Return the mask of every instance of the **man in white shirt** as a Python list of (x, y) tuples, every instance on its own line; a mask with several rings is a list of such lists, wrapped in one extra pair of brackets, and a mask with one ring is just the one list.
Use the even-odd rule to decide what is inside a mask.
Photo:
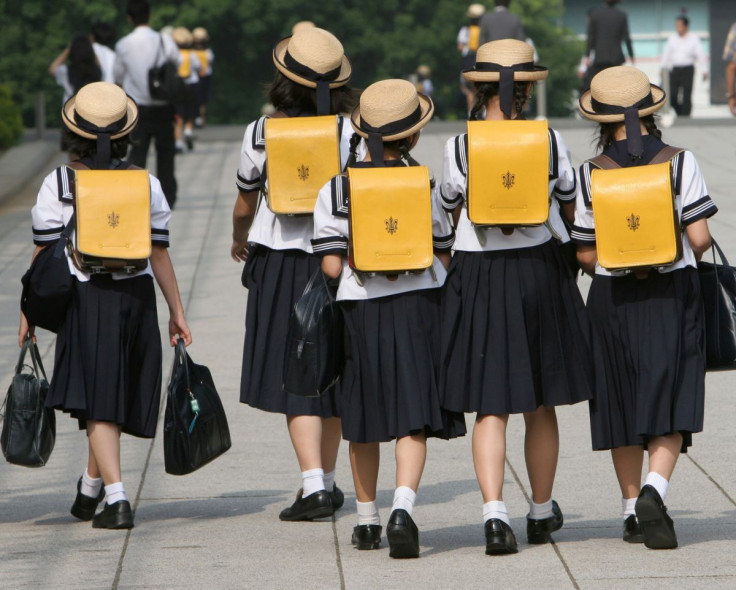
[(128, 20), (136, 27), (131, 33), (119, 40), (116, 46), (115, 81), (137, 102), (139, 109), (139, 123), (131, 135), (133, 145), (128, 160), (135, 165), (145, 169), (150, 140), (154, 138), (157, 158), (156, 175), (160, 181), (169, 205), (172, 209), (176, 200), (177, 186), (174, 174), (175, 143), (174, 136), (174, 107), (165, 101), (153, 99), (149, 91), (148, 78), (150, 68), (170, 61), (178, 65), (180, 58), (178, 49), (171, 36), (157, 33), (148, 24), (150, 16), (150, 2), (146, 0), (128, 0), (127, 5)]
[(692, 109), (691, 97), (694, 77), (695, 63), (700, 62), (700, 67), (704, 81), (708, 78), (708, 61), (698, 36), (689, 31), (689, 19), (683, 15), (679, 15), (676, 20), (676, 32), (669, 37), (665, 47), (662, 62), (663, 68), (670, 70), (670, 80), (669, 95), (671, 103), (678, 116), (689, 117)]

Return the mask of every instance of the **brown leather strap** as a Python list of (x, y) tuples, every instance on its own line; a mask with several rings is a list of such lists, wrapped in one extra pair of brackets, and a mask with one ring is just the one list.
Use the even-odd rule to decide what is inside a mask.
[(621, 168), (621, 166), (608, 156), (602, 154), (588, 160), (598, 168), (603, 170)]
[(655, 155), (649, 163), (650, 164), (658, 164), (667, 162), (671, 160), (678, 154), (684, 150), (680, 148), (672, 146), (666, 146)]

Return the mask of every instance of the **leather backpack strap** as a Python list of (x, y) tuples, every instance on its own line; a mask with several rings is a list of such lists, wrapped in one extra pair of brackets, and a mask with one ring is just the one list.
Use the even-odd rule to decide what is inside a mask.
[(615, 162), (611, 157), (601, 154), (591, 159), (588, 161), (597, 167), (597, 168), (607, 170), (621, 168), (621, 166)]
[(682, 148), (671, 146), (666, 146), (655, 155), (649, 163), (650, 164), (658, 164), (667, 162), (673, 159), (677, 154), (678, 154), (685, 150)]

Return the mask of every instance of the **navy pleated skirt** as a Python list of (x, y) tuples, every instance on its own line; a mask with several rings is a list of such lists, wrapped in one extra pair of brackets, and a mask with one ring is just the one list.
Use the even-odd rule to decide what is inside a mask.
[(321, 258), (300, 250), (274, 250), (261, 245), (252, 245), (242, 278), (243, 284), (248, 290), (245, 326), (245, 336), (241, 380), (240, 401), (261, 410), (289, 415), (314, 415), (326, 418), (339, 415), (333, 388), (319, 397), (306, 397), (283, 391), (283, 365), (286, 347), (290, 314), (296, 301), (300, 298), (312, 274), (320, 267)]
[(150, 275), (114, 281), (110, 275), (97, 275), (87, 282), (75, 282), (73, 298), (65, 320), (57, 335), (54, 372), (46, 402), (47, 406), (63, 410), (79, 420), (80, 428), (85, 428), (87, 420), (111, 422), (120, 425), (123, 432), (136, 436), (148, 438), (154, 437), (159, 413), (162, 377), (162, 354), (153, 281)]
[(572, 272), (564, 260), (556, 242), (550, 241), (540, 246), (507, 250), (476, 252), (457, 251), (451, 263), (445, 287), (442, 309), (442, 359), (441, 390), (443, 407), (449, 410), (496, 415), (531, 412), (542, 406), (550, 407), (580, 402), (592, 398), (592, 357), (589, 350), (590, 334), (586, 311)]
[(592, 323), (596, 378), (596, 395), (590, 406), (590, 413), (593, 449), (600, 450), (632, 445), (646, 445), (650, 438), (679, 431), (683, 434), (683, 452), (692, 442), (692, 433), (702, 431), (704, 415), (705, 361), (704, 319), (698, 274), (696, 268), (689, 267), (667, 273), (651, 272), (645, 280), (638, 280), (634, 276), (616, 277), (595, 276), (590, 290), (587, 305)]
[(438, 387), (440, 340), (440, 288), (405, 293), (374, 299), (341, 302), (346, 324), (346, 359), (343, 374), (337, 388), (341, 411), (343, 438), (352, 442), (363, 443), (383, 442), (402, 437), (421, 433), (446, 439), (464, 435), (466, 431), (463, 413), (445, 412), (441, 407)]

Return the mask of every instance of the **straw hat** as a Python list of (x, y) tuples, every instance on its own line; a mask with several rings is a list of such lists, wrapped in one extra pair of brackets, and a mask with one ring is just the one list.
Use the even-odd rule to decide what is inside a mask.
[(303, 29), (315, 27), (316, 26), (313, 22), (308, 20), (303, 20), (305, 21), (300, 21), (294, 24), (292, 28), (292, 36), (298, 31)]
[(470, 18), (480, 18), (484, 14), (486, 10), (484, 5), (479, 3), (474, 3), (469, 6), (467, 10), (467, 16)]
[(637, 107), (639, 118), (650, 115), (662, 108), (665, 102), (665, 93), (663, 89), (650, 83), (649, 79), (646, 74), (637, 68), (629, 66), (616, 66), (604, 70), (593, 77), (590, 89), (579, 98), (579, 109), (582, 115), (589, 119), (602, 123), (623, 122), (625, 118), (625, 110), (630, 107)]
[(352, 72), (351, 65), (344, 52), (342, 44), (331, 32), (315, 27), (304, 27), (293, 35), (282, 40), (276, 45), (273, 51), (273, 60), (276, 67), (284, 76), (301, 85), (313, 88), (317, 88), (317, 82), (324, 81), (329, 82), (329, 88), (336, 88), (345, 84), (349, 81)]
[(430, 121), (434, 112), (434, 105), (430, 98), (418, 92), (413, 84), (406, 80), (390, 79), (377, 82), (365, 89), (360, 98), (360, 102), (351, 115), (351, 123), (356, 133), (366, 139), (371, 134), (380, 134), (383, 142), (395, 141), (415, 134)]
[(474, 82), (499, 82), (502, 67), (513, 67), (513, 81), (518, 82), (528, 82), (546, 79), (548, 75), (548, 69), (543, 66), (534, 65), (534, 48), (528, 43), (513, 39), (504, 39), (486, 43), (479, 47), (476, 56), (476, 63), (472, 69), (464, 71), (462, 75), (466, 80)]
[(138, 120), (138, 108), (135, 102), (117, 85), (106, 82), (93, 82), (83, 87), (64, 104), (62, 111), (62, 118), (67, 127), (77, 135), (90, 139), (96, 139), (100, 133), (109, 132), (111, 141), (129, 134), (135, 127)]
[(208, 33), (206, 29), (202, 27), (196, 27), (192, 32), (193, 37), (194, 41), (208, 41), (209, 37)]
[(190, 45), (193, 41), (193, 35), (187, 28), (183, 27), (177, 27), (172, 30), (171, 36), (178, 46), (182, 47)]

